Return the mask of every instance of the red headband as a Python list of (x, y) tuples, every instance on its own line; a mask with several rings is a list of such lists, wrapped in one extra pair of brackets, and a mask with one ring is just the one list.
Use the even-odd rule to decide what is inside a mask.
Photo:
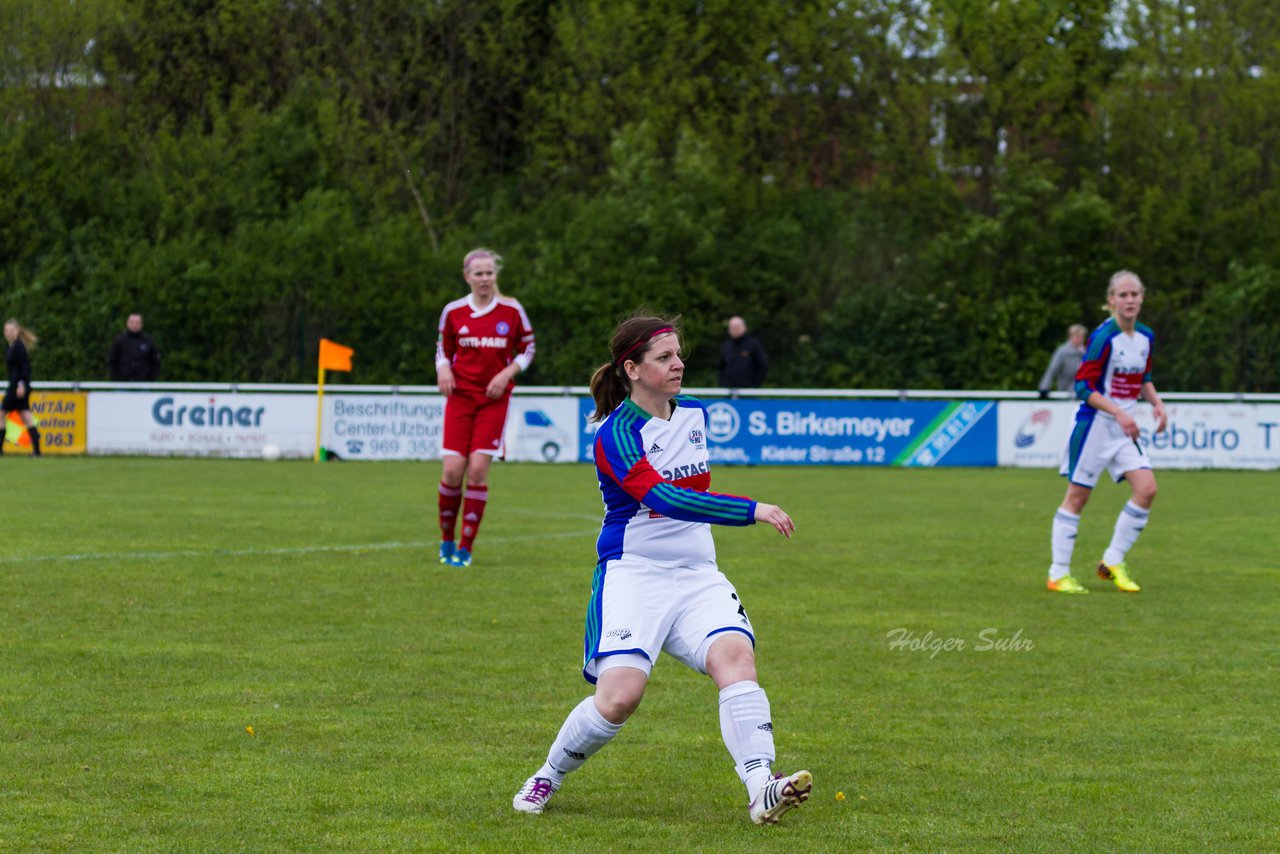
[(667, 326), (658, 329), (645, 338), (637, 342), (629, 348), (615, 361), (615, 365), (620, 367), (629, 355), (638, 348), (651, 341), (655, 338), (668, 333), (674, 332), (674, 327)]

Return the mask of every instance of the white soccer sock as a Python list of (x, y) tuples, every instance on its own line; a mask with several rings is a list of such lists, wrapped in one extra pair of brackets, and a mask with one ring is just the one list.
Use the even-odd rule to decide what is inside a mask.
[(592, 755), (604, 746), (619, 732), (623, 725), (610, 723), (596, 709), (593, 697), (588, 696), (569, 713), (551, 747), (546, 761), (535, 776), (550, 778), (556, 786), (560, 785), (567, 774), (577, 769)]
[(1120, 512), (1116, 521), (1111, 543), (1104, 553), (1103, 562), (1112, 566), (1123, 562), (1127, 553), (1137, 541), (1149, 518), (1150, 511), (1138, 506), (1131, 501), (1127, 501)]
[(772, 776), (772, 764), (775, 758), (775, 752), (770, 709), (767, 696), (755, 681), (741, 681), (726, 687), (719, 694), (720, 720), (723, 740), (735, 764), (735, 769), (746, 787), (750, 799), (754, 799), (759, 790)]
[(1073, 551), (1078, 531), (1080, 516), (1060, 508), (1056, 511), (1053, 522), (1051, 541), (1052, 564), (1049, 570), (1049, 579), (1055, 581), (1069, 574)]

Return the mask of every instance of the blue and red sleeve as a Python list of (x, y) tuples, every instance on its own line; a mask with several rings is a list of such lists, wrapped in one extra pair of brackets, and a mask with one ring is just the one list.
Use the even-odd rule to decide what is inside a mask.
[(1086, 402), (1094, 391), (1106, 394), (1102, 387), (1102, 379), (1111, 354), (1112, 325), (1108, 323), (1095, 330), (1088, 342), (1085, 354), (1076, 375), (1074, 391), (1078, 399)]
[(667, 482), (650, 464), (644, 452), (640, 431), (645, 419), (624, 407), (609, 418), (596, 435), (594, 456), (598, 470), (618, 484), (628, 495), (658, 513), (677, 520), (736, 526), (753, 524), (756, 503), (752, 499), (701, 491)]

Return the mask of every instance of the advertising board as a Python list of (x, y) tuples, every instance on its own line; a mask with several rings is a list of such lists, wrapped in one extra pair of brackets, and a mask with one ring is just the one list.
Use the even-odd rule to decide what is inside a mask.
[[(994, 401), (787, 400), (735, 398), (705, 400), (708, 414), (708, 450), (712, 464), (813, 464), (923, 467), (942, 466), (990, 466), (996, 464), (996, 418)], [(595, 426), (587, 421), (593, 407), (590, 400), (583, 400), (580, 411), (582, 430), (582, 460), (590, 460)]]
[[(41, 452), (48, 455), (76, 455), (86, 453), (87, 419), (87, 397), (85, 393), (72, 391), (44, 391), (32, 390), (30, 397), (31, 412), (35, 419), (41, 439)], [(8, 413), (8, 419), (13, 422), (21, 439), (18, 443), (6, 442), (4, 448), (5, 454), (24, 455), (31, 453), (29, 437), (24, 436), (19, 413)]]
[(282, 456), (309, 456), (314, 450), (316, 401), (314, 395), (290, 394), (119, 391), (88, 393), (89, 414), (87, 444), (90, 454), (127, 454), (241, 457), (261, 456), (265, 446), (276, 446)]
[[(345, 460), (439, 459), (441, 455), (445, 398), (438, 395), (366, 395), (326, 395), (325, 447)], [(578, 406), (576, 397), (553, 396), (516, 396), (511, 399), (504, 435), (504, 459), (509, 461), (574, 462), (578, 459), (576, 419)]]
[[(440, 459), (443, 425), (444, 398), (437, 395), (352, 395), (330, 394), (325, 397), (324, 447), (344, 460)], [(315, 401), (312, 397), (310, 419), (315, 419)]]
[[(1146, 449), (1157, 469), (1189, 469), (1212, 468), (1241, 469), (1280, 469), (1280, 404), (1182, 403), (1166, 404), (1169, 421), (1167, 430), (1158, 434), (1150, 405), (1139, 404), (1134, 417), (1142, 431), (1139, 441)], [(1073, 428), (1079, 404), (1069, 401), (1024, 402), (1004, 401), (999, 404), (998, 465), (1022, 467), (1058, 467)]]

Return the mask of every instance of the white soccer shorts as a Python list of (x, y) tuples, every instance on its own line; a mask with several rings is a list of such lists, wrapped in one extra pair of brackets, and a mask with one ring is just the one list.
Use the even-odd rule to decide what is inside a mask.
[(721, 632), (740, 631), (754, 643), (754, 631), (734, 587), (718, 568), (661, 565), (626, 557), (609, 561), (597, 567), (586, 618), (583, 677), (594, 684), (598, 675), (597, 658), (636, 652), (648, 659), (651, 666), (664, 651), (697, 672), (705, 673), (705, 641)]
[(1060, 474), (1068, 477), (1071, 483), (1090, 488), (1095, 486), (1103, 470), (1107, 470), (1118, 484), (1122, 481), (1126, 472), (1152, 468), (1152, 462), (1146, 451), (1138, 441), (1127, 436), (1115, 419), (1097, 416), (1089, 420), (1076, 422), (1060, 467)]

